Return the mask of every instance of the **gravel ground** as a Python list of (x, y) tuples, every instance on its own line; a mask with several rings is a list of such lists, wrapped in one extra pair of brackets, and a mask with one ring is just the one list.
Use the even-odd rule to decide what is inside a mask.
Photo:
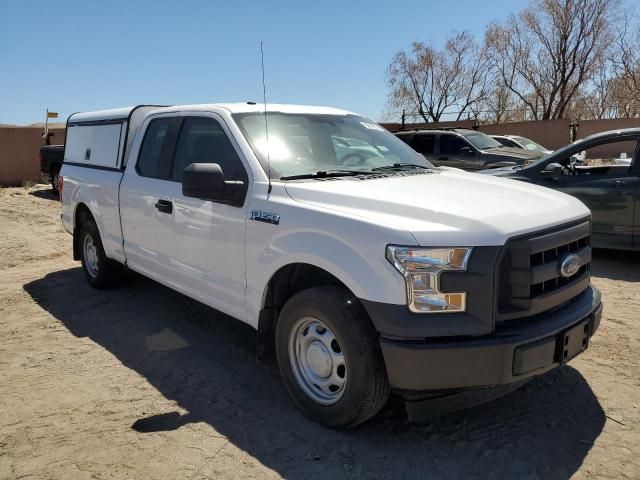
[(557, 369), (503, 398), (417, 426), (408, 423), (401, 403), (394, 398), (381, 414), (361, 427), (347, 432), (330, 431), (308, 420), (292, 406), (275, 370), (254, 360), (255, 333), (248, 327), (140, 276), (129, 274), (122, 288), (106, 292), (93, 291), (86, 283), (78, 263), (71, 260), (71, 239), (60, 225), (58, 201), (44, 187), (0, 189), (0, 479), (19, 479), (338, 478), (579, 478), (640, 478), (640, 256), (619, 252), (596, 252), (593, 264), (594, 283), (601, 289), (606, 303), (602, 324), (588, 351), (563, 368)]

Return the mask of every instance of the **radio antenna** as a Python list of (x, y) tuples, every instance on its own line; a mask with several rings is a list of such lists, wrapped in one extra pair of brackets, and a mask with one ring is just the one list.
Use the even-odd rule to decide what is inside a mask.
[(264, 62), (263, 41), (260, 42), (261, 63), (262, 75), (263, 97), (264, 112), (265, 126), (266, 142), (267, 146), (267, 162), (268, 184), (268, 194), (270, 194), (272, 190), (271, 176), (270, 157), (270, 148), (269, 141), (268, 124), (267, 105), (266, 92), (265, 75)]

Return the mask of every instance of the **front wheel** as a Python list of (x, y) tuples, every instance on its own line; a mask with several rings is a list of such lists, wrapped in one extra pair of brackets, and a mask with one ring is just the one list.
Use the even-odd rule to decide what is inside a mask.
[(291, 298), (282, 309), (276, 328), (276, 351), (280, 371), (287, 389), (298, 407), (311, 418), (329, 427), (351, 427), (363, 422), (376, 414), (386, 403), (389, 393), (389, 386), (376, 332), (359, 303), (345, 288), (333, 286), (323, 286), (302, 291)]

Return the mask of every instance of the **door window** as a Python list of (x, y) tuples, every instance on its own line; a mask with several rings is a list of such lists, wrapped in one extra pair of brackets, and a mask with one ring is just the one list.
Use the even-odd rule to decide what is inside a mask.
[(579, 152), (574, 152), (572, 156), (564, 159), (561, 163), (565, 166), (574, 163), (576, 168), (565, 170), (565, 173), (573, 174), (606, 175), (624, 175), (630, 172), (632, 163), (638, 144), (638, 140), (625, 140), (621, 141), (610, 141), (596, 145)]
[(215, 163), (219, 164), (223, 172), (225, 180), (246, 180), (246, 173), (242, 163), (225, 132), (216, 120), (206, 117), (186, 117), (184, 121), (179, 135), (171, 171), (171, 179), (175, 181), (182, 181), (183, 172), (186, 167), (192, 163)]
[(470, 148), (466, 141), (459, 137), (454, 135), (442, 135), (440, 141), (440, 154), (444, 155), (459, 156), (464, 156), (463, 148), (470, 150)]
[(161, 161), (165, 143), (169, 137), (169, 131), (174, 118), (160, 118), (151, 121), (146, 131), (140, 151), (136, 167), (138, 172), (141, 176), (157, 178), (162, 177), (161, 173)]
[(435, 135), (431, 134), (416, 135), (413, 140), (411, 145), (413, 149), (422, 154), (427, 155), (431, 155), (434, 153), (435, 139)]

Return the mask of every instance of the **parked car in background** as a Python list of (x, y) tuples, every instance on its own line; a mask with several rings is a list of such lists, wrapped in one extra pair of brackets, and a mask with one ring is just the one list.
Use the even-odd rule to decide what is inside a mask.
[(63, 163), (64, 145), (47, 145), (40, 148), (39, 156), (40, 166), (40, 172), (44, 175), (48, 176), (54, 193), (58, 193), (58, 176)]
[(509, 147), (515, 148), (519, 148), (531, 151), (538, 151), (546, 155), (551, 153), (552, 151), (529, 139), (525, 137), (517, 135), (489, 135), (503, 145)]
[(541, 185), (573, 195), (585, 203), (592, 212), (593, 246), (597, 247), (640, 251), (640, 149), (638, 145), (640, 141), (640, 128), (634, 128), (600, 133), (575, 142), (526, 167), (514, 167), (495, 170), (487, 173)]
[(139, 107), (70, 115), (61, 180), (62, 224), (72, 236), (74, 258), (80, 260), (88, 283), (97, 289), (118, 285), (123, 265), (256, 328), (258, 353), (274, 352), (285, 386), (296, 404), (310, 417), (330, 427), (351, 427), (378, 413), (393, 390), (415, 400), (478, 389), (513, 388), (564, 363), (585, 350), (601, 319), (600, 292), (590, 284), (589, 209), (572, 197), (540, 187), (436, 167), (376, 123), (345, 110), (294, 105), (216, 104), (165, 107)]
[(396, 135), (415, 150), (420, 153), (432, 163), (437, 166), (453, 167), (471, 171), (495, 168), (507, 166), (524, 165), (543, 156), (541, 152), (525, 150), (520, 148), (512, 148), (504, 146), (484, 133), (475, 130), (454, 128), (443, 130), (418, 130), (397, 132)]

